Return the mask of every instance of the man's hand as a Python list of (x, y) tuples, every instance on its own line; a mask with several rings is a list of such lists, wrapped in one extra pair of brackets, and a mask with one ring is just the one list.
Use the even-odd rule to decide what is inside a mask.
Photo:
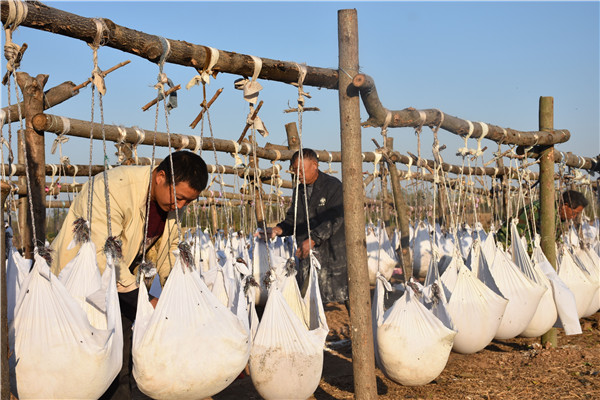
[(267, 228), (266, 233), (265, 232), (261, 230), (260, 232), (256, 233), (255, 232), (255, 236), (259, 236), (261, 239), (266, 240), (266, 236), (267, 237), (271, 239), (275, 238), (276, 236), (280, 236), (283, 232), (281, 227), (277, 226), (276, 226), (272, 228)]
[(310, 239), (306, 239), (297, 250), (295, 255), (300, 259), (303, 259), (309, 256), (310, 252), (310, 249), (314, 248), (315, 244), (314, 240)]

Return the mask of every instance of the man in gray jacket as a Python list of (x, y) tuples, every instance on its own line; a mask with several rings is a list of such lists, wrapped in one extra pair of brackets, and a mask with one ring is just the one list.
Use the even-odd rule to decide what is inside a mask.
[[(309, 272), (309, 250), (312, 248), (322, 267), (318, 272), (320, 288), (323, 302), (345, 302), (348, 298), (348, 288), (342, 192), (342, 183), (336, 178), (319, 171), (317, 154), (313, 150), (305, 148), (301, 153), (296, 151), (291, 160), (291, 171), (293, 176), (299, 180), (297, 201), (296, 230), (296, 241), (298, 245), (296, 256), (300, 259), (299, 270), (297, 277), (299, 285), (304, 294)], [(292, 204), (288, 210), (285, 219), (267, 232), (270, 237), (292, 235), (294, 231), (294, 219), (296, 204), (296, 189), (294, 189)], [(305, 193), (308, 200), (308, 210), (309, 218), (307, 223), (306, 212)], [(310, 227), (310, 239), (308, 233)]]

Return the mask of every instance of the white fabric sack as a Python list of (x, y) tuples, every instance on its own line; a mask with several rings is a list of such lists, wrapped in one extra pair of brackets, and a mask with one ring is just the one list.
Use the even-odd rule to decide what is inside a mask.
[(400, 384), (408, 386), (424, 385), (435, 379), (445, 368), (453, 343), (456, 332), (448, 328), (415, 297), (412, 288), (408, 287), (404, 295), (395, 302), (393, 306), (384, 313), (383, 296), (384, 280), (379, 276), (374, 302), (378, 308), (378, 312), (376, 316), (377, 328), (374, 332), (376, 337), (376, 348), (380, 367), (387, 377)]
[(22, 284), (29, 273), (33, 260), (26, 259), (16, 250), (14, 246), (10, 246), (6, 262), (6, 279), (7, 301), (7, 319), (9, 324), (14, 318), (14, 310), (16, 305), (16, 301), (19, 295)]
[(442, 232), (440, 225), (436, 222), (435, 227), (436, 231), (436, 235), (435, 240), (436, 240), (436, 244), (441, 254), (451, 256), (454, 252), (455, 245), (454, 240), (454, 236), (451, 234)]
[(597, 289), (596, 285), (588, 279), (585, 273), (576, 263), (567, 247), (563, 246), (560, 250), (560, 259), (558, 272), (558, 276), (567, 286), (571, 291), (575, 297), (578, 318), (582, 318), (585, 314), (589, 306)]
[[(498, 248), (494, 262), (490, 269), (493, 277), (504, 298), (509, 300), (500, 325), (495, 336), (496, 339), (508, 339), (516, 337), (526, 329), (536, 312), (541, 299), (547, 288), (543, 286), (536, 284), (526, 277), (503, 250)], [(516, 238), (519, 236), (512, 236)]]
[(495, 336), (503, 316), (508, 300), (497, 294), (474, 276), (472, 272), (462, 264), (462, 260), (455, 261), (459, 264), (457, 280), (448, 302), (447, 310), (451, 317), (455, 328), (458, 332), (454, 339), (453, 350), (459, 353), (468, 354), (478, 352), (487, 346)]
[[(379, 241), (374, 229), (368, 229), (368, 233), (366, 237), (366, 248), (368, 259), (368, 265), (369, 281), (371, 285), (375, 284), (377, 272), (380, 272), (386, 279), (390, 279), (397, 264), (396, 259), (391, 257), (387, 249), (392, 249), (389, 240), (384, 240), (388, 236), (382, 237)], [(377, 229), (380, 236), (384, 236), (385, 229)]]
[(582, 223), (582, 229), (581, 227), (582, 236), (582, 240), (586, 243), (591, 244), (598, 239), (599, 235), (598, 228), (598, 221), (596, 218), (595, 223), (591, 224), (589, 222), (587, 219), (584, 219)]
[[(525, 246), (520, 240), (515, 240), (511, 242), (513, 251), (512, 252), (513, 261), (523, 274), (536, 284), (544, 287), (547, 289), (540, 300), (537, 309), (528, 325), (519, 335), (525, 337), (538, 337), (542, 335), (552, 328), (558, 317), (556, 306), (550, 281), (546, 276), (540, 267), (538, 262), (534, 262), (530, 259)], [(512, 237), (518, 237), (518, 232), (516, 226), (512, 223), (511, 230)]]
[(132, 355), (133, 359), (133, 375), (140, 390), (147, 395), (155, 399), (200, 399), (211, 396), (221, 391), (231, 383), (245, 367), (248, 359), (250, 347), (250, 334), (240, 317), (234, 314), (222, 304), (210, 291), (196, 271), (189, 271), (177, 253), (176, 262), (167, 280), (155, 310), (150, 303), (145, 285), (140, 285), (136, 318), (133, 333)]
[(203, 232), (198, 228), (192, 236), (190, 245), (194, 259), (196, 263), (196, 267), (200, 273), (207, 271), (217, 265), (216, 254), (215, 248), (208, 234)]
[(256, 297), (255, 301), (256, 305), (263, 306), (267, 303), (268, 291), (263, 284), (265, 278), (265, 274), (269, 271), (269, 258), (274, 256), (272, 252), (270, 254), (266, 242), (258, 237), (253, 238), (252, 259), (252, 272), (254, 280), (260, 285), (255, 289)]
[(412, 248), (413, 252), (413, 276), (418, 279), (427, 277), (426, 276), (432, 254), (432, 246), (429, 234), (431, 227), (429, 223), (424, 221), (420, 221), (415, 231), (413, 244)]
[[(10, 359), (11, 385), (20, 399), (97, 399), (104, 393), (121, 369), (123, 339), (114, 268), (107, 265), (101, 281), (108, 284), (97, 289), (105, 291), (105, 324), (108, 329), (98, 329), (91, 325), (86, 314), (81, 307), (81, 301), (74, 299), (57, 277), (52, 274), (45, 259), (36, 254), (34, 266), (24, 282), (15, 309), (15, 318), (9, 329), (9, 343), (13, 353)], [(99, 274), (95, 261), (95, 250), (93, 258), (81, 263), (72, 273), (72, 280), (75, 287), (85, 284), (81, 279), (93, 269)], [(88, 256), (80, 252), (75, 258)]]
[(577, 307), (574, 295), (565, 283), (559, 277), (557, 273), (546, 257), (541, 249), (538, 238), (536, 238), (532, 256), (534, 262), (544, 273), (551, 283), (554, 300), (558, 316), (559, 317), (554, 326), (563, 328), (566, 335), (580, 334), (582, 332), (577, 313)]
[(286, 300), (282, 291), (293, 292), (298, 298), (300, 294), (294, 274), (287, 276), (281, 281), (273, 281), (269, 290), (269, 294), (262, 319), (252, 345), (249, 364), (251, 378), (256, 389), (262, 397), (268, 400), (275, 399), (307, 399), (312, 395), (318, 386), (322, 375), (324, 343), (329, 330), (326, 321), (318, 285), (317, 268), (320, 268), (315, 257), (311, 254), (311, 266), (307, 291), (302, 301), (309, 324), (293, 310)]
[(459, 241), (458, 241), (461, 254), (462, 257), (466, 259), (468, 256), (469, 252), (474, 240), (472, 234), (472, 230), (468, 224), (465, 224), (465, 226), (458, 230), (457, 234)]
[(579, 247), (574, 252), (574, 259), (582, 269), (590, 282), (595, 285), (596, 289), (592, 296), (590, 303), (582, 316), (587, 317), (596, 313), (600, 308), (600, 258), (593, 252), (589, 251), (585, 248)]

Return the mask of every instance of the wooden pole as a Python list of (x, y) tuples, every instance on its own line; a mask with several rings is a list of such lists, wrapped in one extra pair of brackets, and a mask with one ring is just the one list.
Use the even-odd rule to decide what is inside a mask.
[[(556, 234), (556, 228), (555, 224), (556, 220), (554, 179), (554, 146), (552, 145), (547, 147), (540, 152), (540, 211), (541, 233), (541, 247), (546, 257), (555, 269), (557, 268), (556, 247), (555, 248)], [(549, 131), (553, 129), (553, 97), (540, 97), (539, 108), (539, 127), (540, 131)], [(557, 333), (555, 328), (552, 328), (542, 336), (541, 342), (544, 347), (549, 343), (553, 348), (557, 348)]]
[(291, 122), (287, 124), (286, 123), (285, 128), (287, 136), (288, 148), (289, 150), (298, 151), (300, 142), (299, 137), (297, 126), (296, 122)]
[[(438, 126), (440, 111), (436, 109), (417, 110), (411, 107), (403, 110), (389, 110), (382, 105), (378, 97), (373, 79), (367, 75), (357, 74), (353, 80), (354, 85), (359, 88), (361, 97), (369, 118), (362, 126), (383, 126), (387, 113), (391, 111), (392, 115), (388, 128), (401, 127)], [(520, 131), (509, 128), (504, 128), (487, 123), (487, 130), (486, 139), (506, 144), (514, 144), (527, 146), (538, 145), (549, 145), (567, 142), (570, 137), (570, 132), (566, 130), (527, 132)], [(439, 125), (442, 129), (460, 136), (468, 134), (472, 128), (471, 138), (475, 139), (481, 137), (484, 131), (484, 125), (478, 121), (474, 123), (448, 114), (444, 114), (443, 122)]]
[[(125, 135), (123, 139), (117, 125), (104, 124), (105, 137), (107, 141), (128, 143), (138, 145), (144, 144), (164, 147), (168, 146), (169, 134), (162, 132), (146, 131), (142, 141), (133, 127), (125, 128)], [(499, 170), (492, 167), (462, 167), (442, 162), (442, 171), (460, 175), (476, 175), (501, 176), (508, 173), (511, 177), (518, 177), (519, 170), (511, 168), (506, 168)], [(67, 136), (74, 136), (89, 139), (92, 126), (94, 139), (102, 139), (102, 124), (68, 118), (69, 122)], [(63, 119), (59, 116), (48, 114), (36, 115), (33, 122), (36, 130), (60, 134), (65, 130)], [(290, 160), (296, 150), (285, 150), (272, 146), (264, 147), (256, 147), (256, 154), (258, 158), (269, 160)], [(222, 152), (235, 153), (236, 147), (231, 140), (211, 138), (204, 137), (200, 145), (201, 150), (214, 150)], [(171, 133), (170, 138), (172, 147), (192, 150), (196, 148), (198, 136)], [(313, 149), (317, 153), (319, 160), (328, 161), (331, 155), (331, 162), (342, 162), (341, 152)], [(393, 152), (389, 155), (393, 161), (405, 164), (414, 163), (414, 158), (397, 152)], [(252, 154), (253, 150), (250, 142), (243, 141), (237, 152), (247, 155)], [(375, 152), (362, 152), (363, 162), (373, 162), (375, 158)], [(436, 164), (435, 160), (420, 159), (428, 167), (433, 168)], [(533, 180), (537, 179), (537, 174), (530, 173), (529, 177)]]
[(355, 395), (355, 399), (377, 399), (377, 391), (374, 364), (374, 350), (371, 313), (370, 290), (367, 267), (365, 224), (363, 207), (364, 201), (364, 192), (362, 184), (361, 133), (359, 99), (358, 92), (352, 85), (352, 76), (358, 74), (358, 26), (356, 9), (338, 10), (339, 81), (339, 96), (342, 158), (342, 173), (344, 208), (344, 220), (348, 274), (352, 347), (352, 359)]
[[(38, 1), (27, 1), (28, 11), (25, 20), (19, 25), (78, 39), (90, 43), (94, 42), (97, 30), (94, 18), (88, 18), (50, 7)], [(118, 25), (109, 19), (101, 18), (107, 28), (103, 36), (103, 46), (120, 50), (148, 60), (154, 63), (158, 63), (163, 52), (162, 42), (156, 32), (150, 34)], [(170, 52), (165, 62), (202, 69), (209, 62), (211, 55), (208, 46), (167, 38), (170, 45)], [(270, 59), (261, 56), (263, 66), (257, 78), (295, 84), (298, 80), (299, 68), (297, 62)], [(212, 71), (223, 73), (229, 73), (239, 76), (252, 76), (254, 69), (254, 62), (250, 55), (227, 51), (219, 49), (219, 58)], [(336, 69), (306, 66), (307, 72), (303, 85), (336, 89), (338, 78)], [(1, 22), (6, 23), (10, 12), (7, 0), (2, 0), (0, 10)]]
[[(23, 115), (26, 119), (25, 142), (31, 189), (30, 197), (33, 208), (33, 215), (35, 226), (35, 238), (38, 242), (37, 245), (43, 245), (45, 241), (45, 209), (44, 205), (45, 161), (44, 131), (33, 129), (33, 118), (44, 110), (44, 94), (43, 89), (48, 79), (48, 75), (41, 74), (34, 78), (23, 72), (16, 72), (16, 80), (23, 94)], [(29, 235), (23, 243), (25, 247), (25, 258), (33, 260), (33, 250), (36, 245), (33, 241), (33, 233), (27, 229)], [(26, 227), (33, 226), (31, 213), (28, 209)]]
[[(74, 82), (67, 81), (46, 91), (44, 94), (44, 110), (48, 109), (65, 101), (78, 94), (78, 91), (74, 90), (75, 86)], [(2, 110), (6, 115), (6, 123), (18, 121), (19, 115), (18, 108), (20, 107), (23, 113), (24, 105), (25, 104), (22, 103), (10, 105), (12, 106), (2, 108)]]
[[(409, 221), (406, 203), (404, 196), (401, 190), (398, 173), (395, 163), (391, 162), (389, 158), (385, 157), (390, 175), (390, 179), (392, 184), (392, 188), (393, 198), (398, 218), (400, 233), (401, 237), (400, 242), (400, 252), (404, 278), (407, 283), (412, 275), (413, 268), (409, 245)], [(386, 138), (385, 145), (386, 150), (392, 151), (393, 147), (393, 138)]]
[(0, 182), (1, 190), (0, 212), (2, 216), (0, 231), (1, 231), (0, 260), (0, 350), (0, 369), (1, 373), (0, 380), (0, 399), (10, 399), (9, 369), (8, 358), (9, 345), (8, 336), (7, 304), (6, 279), (6, 250), (7, 252), (4, 213), (4, 203), (10, 191), (10, 186), (4, 182)]

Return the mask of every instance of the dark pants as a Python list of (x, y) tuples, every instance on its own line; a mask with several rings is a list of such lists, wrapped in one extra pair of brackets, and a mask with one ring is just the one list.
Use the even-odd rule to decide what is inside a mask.
[(118, 375), (104, 394), (100, 398), (100, 400), (128, 400), (133, 399), (138, 400), (152, 399), (142, 393), (138, 388), (132, 373), (133, 368), (132, 353), (132, 328), (137, 309), (137, 305), (138, 289), (127, 293), (119, 293), (119, 299), (121, 314), (123, 333), (123, 361), (122, 368)]

